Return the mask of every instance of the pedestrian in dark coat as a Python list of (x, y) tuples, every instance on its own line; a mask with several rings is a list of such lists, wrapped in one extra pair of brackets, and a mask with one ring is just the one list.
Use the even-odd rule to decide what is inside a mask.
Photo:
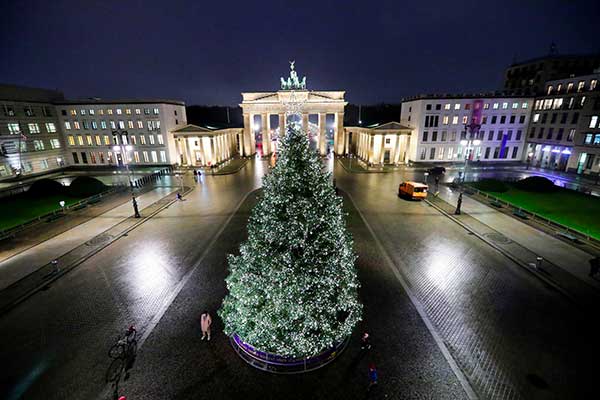
[(600, 257), (596, 256), (598, 257), (592, 258), (594, 259), (589, 260), (590, 268), (589, 276), (592, 277), (594, 277), (599, 272), (600, 268)]
[(378, 381), (378, 377), (377, 370), (374, 363), (370, 363), (368, 372), (369, 378), (369, 382), (368, 391), (370, 391), (373, 387), (377, 385)]

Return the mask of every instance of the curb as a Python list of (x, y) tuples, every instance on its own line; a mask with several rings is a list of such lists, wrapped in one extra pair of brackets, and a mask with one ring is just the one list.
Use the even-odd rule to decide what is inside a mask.
[[(112, 239), (64, 268), (61, 268), (60, 272), (43, 281), (32, 289), (28, 291), (9, 303), (0, 308), (0, 315), (4, 314), (16, 306), (68, 273), (84, 262), (109, 246), (118, 240), (168, 207), (178, 200), (175, 198), (154, 211), (147, 216), (143, 217), (137, 222), (114, 237)], [(186, 195), (193, 191), (195, 187), (185, 187), (186, 189), (182, 195)], [(130, 216), (123, 221), (134, 218)], [(26, 279), (28, 275), (20, 279)], [(31, 273), (36, 273), (39, 269)], [(13, 283), (14, 284), (20, 281), (20, 280)], [(163, 200), (161, 199), (156, 202)]]
[(423, 200), (429, 205), (454, 222), (481, 240), (488, 245), (496, 250), (522, 268), (537, 278), (563, 295), (576, 305), (582, 307), (582, 306), (573, 296), (554, 281), (545, 277), (532, 268), (526, 263), (520, 259), (491, 241), (484, 236), (472, 229), (472, 228), (427, 199)]
[(396, 171), (371, 171), (367, 170), (361, 171), (353, 171), (348, 168), (344, 164), (340, 159), (341, 158), (336, 158), (336, 160), (342, 167), (346, 172), (353, 174), (385, 174), (390, 173)]

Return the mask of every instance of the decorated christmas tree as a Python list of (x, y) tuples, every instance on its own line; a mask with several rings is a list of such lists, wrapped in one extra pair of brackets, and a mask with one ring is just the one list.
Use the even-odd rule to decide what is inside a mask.
[(263, 192), (252, 212), (248, 224), (248, 240), (240, 246), (240, 256), (229, 255), (230, 274), (226, 280), (228, 293), (219, 312), (224, 322), (226, 334), (237, 336), (257, 350), (287, 357), (310, 357), (336, 345), (348, 337), (361, 316), (362, 307), (358, 299), (358, 283), (352, 239), (346, 229), (341, 197), (337, 196), (317, 154), (309, 148), (309, 140), (298, 124), (292, 122), (281, 139), (276, 167), (263, 180)]

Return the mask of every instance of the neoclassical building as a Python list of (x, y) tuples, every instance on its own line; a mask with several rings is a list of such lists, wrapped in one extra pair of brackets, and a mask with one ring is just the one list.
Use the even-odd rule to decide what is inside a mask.
[[(256, 135), (261, 138), (262, 155), (266, 156), (275, 151), (274, 145), (279, 134), (289, 122), (289, 117), (286, 113), (286, 108), (291, 104), (298, 104), (301, 109), (301, 124), (307, 133), (312, 125), (316, 129), (313, 138), (315, 146), (323, 156), (330, 149), (337, 153), (343, 153), (345, 134), (343, 126), (344, 114), (344, 108), (347, 103), (344, 99), (345, 91), (309, 91), (306, 87), (306, 76), (300, 81), (294, 69), (294, 62), (290, 62), (290, 77), (286, 79), (281, 78), (281, 89), (276, 92), (252, 92), (242, 93), (242, 103), (238, 105), (243, 109), (243, 135), (240, 147), (242, 155), (247, 156), (255, 153), (257, 148)], [(328, 128), (327, 123), (328, 115), (333, 115), (333, 122), (329, 130), (333, 135), (333, 146), (328, 142), (327, 137)], [(316, 119), (317, 123), (309, 123), (310, 119)]]
[(211, 129), (198, 126), (192, 124), (188, 124), (182, 128), (172, 131), (178, 155), (178, 164), (185, 166), (210, 167), (225, 161), (240, 153), (240, 144), (243, 133), (243, 128), (217, 129)]
[(408, 162), (408, 149), (410, 148), (412, 128), (396, 122), (390, 122), (385, 124), (368, 127), (345, 127), (341, 151), (337, 152), (344, 155), (352, 154), (357, 156), (368, 164), (396, 164)]

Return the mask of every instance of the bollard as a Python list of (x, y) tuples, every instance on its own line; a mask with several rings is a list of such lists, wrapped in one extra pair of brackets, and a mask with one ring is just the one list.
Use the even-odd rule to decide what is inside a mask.
[(542, 267), (543, 258), (539, 256), (536, 259), (536, 260), (535, 268), (541, 271)]

